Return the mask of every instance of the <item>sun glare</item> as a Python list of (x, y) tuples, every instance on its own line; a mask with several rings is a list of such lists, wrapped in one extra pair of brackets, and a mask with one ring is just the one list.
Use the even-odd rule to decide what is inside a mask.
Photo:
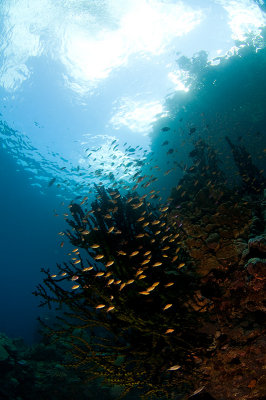
[(159, 114), (162, 116), (166, 116), (166, 113), (164, 112), (162, 104), (158, 101), (144, 102), (131, 100), (133, 99), (122, 99), (121, 104), (118, 110), (114, 114), (109, 123), (115, 129), (119, 129), (123, 127), (126, 127), (134, 132), (142, 133), (147, 134), (150, 132), (152, 122), (154, 122)]

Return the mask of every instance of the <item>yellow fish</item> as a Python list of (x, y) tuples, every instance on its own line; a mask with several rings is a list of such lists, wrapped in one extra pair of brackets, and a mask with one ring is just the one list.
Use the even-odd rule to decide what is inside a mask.
[(180, 365), (176, 365), (171, 367), (167, 370), (171, 371), (174, 371), (179, 369), (182, 367)]
[(136, 256), (138, 253), (139, 255), (139, 251), (135, 251), (133, 252), (128, 256), (131, 257)]
[(146, 256), (152, 253), (150, 252), (152, 251), (148, 251), (144, 253), (144, 256)]
[(113, 306), (111, 306), (107, 308), (106, 312), (108, 312), (112, 311), (115, 307)]
[(142, 291), (138, 293), (144, 295), (148, 295), (151, 293), (147, 291)]
[(144, 234), (140, 234), (136, 235), (136, 238), (143, 238), (144, 236)]
[(104, 275), (104, 272), (98, 272), (95, 276), (95, 277), (99, 277)]
[(163, 264), (161, 262), (157, 262), (152, 265), (154, 267), (160, 266)]
[(77, 264), (81, 262), (81, 260), (78, 260), (74, 261), (74, 264)]
[(146, 275), (140, 275), (138, 279), (140, 279), (138, 280), (142, 279), (146, 278)]
[(102, 255), (96, 255), (98, 256), (94, 257), (95, 260), (99, 260), (105, 257), (103, 256), (105, 255), (100, 254)]
[(179, 269), (185, 266), (185, 263), (180, 263), (177, 268)]
[(114, 279), (110, 279), (107, 284), (107, 285), (111, 285), (114, 281)]
[(80, 286), (81, 285), (77, 284), (72, 286), (72, 290), (74, 290), (80, 287)]
[(153, 286), (151, 286), (145, 290), (148, 292), (150, 292), (154, 290), (155, 288), (155, 286), (151, 285)]
[(150, 262), (150, 259), (148, 259), (144, 260), (141, 264), (142, 265), (144, 265)]
[(126, 284), (129, 285), (127, 284), (131, 284), (136, 280), (133, 279), (129, 279), (131, 280), (128, 280)]
[(118, 251), (117, 253), (120, 255), (125, 255), (128, 254), (123, 251)]
[(86, 267), (81, 270), (85, 272), (88, 271), (93, 269), (93, 268), (91, 265), (90, 267)]
[(81, 234), (86, 235), (87, 235), (91, 232), (87, 230), (85, 230), (81, 232)]
[(165, 287), (169, 287), (175, 284), (173, 283), (175, 282), (170, 282), (164, 285)]
[(172, 308), (172, 304), (168, 304), (162, 309), (165, 310), (166, 310), (170, 308), (171, 306)]
[(100, 305), (96, 306), (96, 309), (100, 309), (105, 307), (105, 305), (103, 304), (98, 304)]
[(109, 228), (107, 232), (108, 233), (114, 232), (112, 231), (116, 228), (113, 226)]
[(166, 334), (168, 334), (174, 332), (174, 329), (167, 329), (165, 333)]
[(100, 245), (98, 244), (94, 244), (90, 246), (92, 249), (95, 249), (100, 247)]
[(114, 264), (114, 261), (108, 261), (106, 265), (106, 267), (108, 267)]
[(161, 212), (163, 212), (167, 211), (169, 207), (167, 206), (163, 208), (162, 207)]

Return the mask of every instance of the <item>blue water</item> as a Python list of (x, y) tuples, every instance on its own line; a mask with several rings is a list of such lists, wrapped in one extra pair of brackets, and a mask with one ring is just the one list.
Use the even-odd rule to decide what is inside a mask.
[[(69, 4), (63, 0), (55, 4), (47, 0), (34, 2), (6, 0), (0, 4), (0, 30), (2, 34), (0, 82), (1, 143), (0, 152), (0, 243), (1, 265), (0, 300), (0, 330), (13, 337), (22, 336), (29, 344), (37, 339), (37, 317), (41, 312), (32, 291), (42, 278), (41, 267), (52, 268), (66, 258), (67, 243), (61, 248), (58, 233), (67, 227), (63, 216), (70, 201), (80, 196), (93, 197), (93, 184), (101, 182), (109, 188), (113, 184), (110, 173), (123, 185), (133, 186), (132, 177), (139, 168), (137, 161), (143, 161), (143, 172), (159, 179), (148, 189), (160, 190), (164, 201), (170, 195), (171, 187), (176, 186), (190, 162), (188, 155), (194, 140), (200, 135), (214, 145), (223, 160), (223, 169), (231, 178), (235, 172), (230, 150), (224, 139), (225, 135), (230, 136), (233, 142), (245, 145), (259, 169), (265, 169), (266, 84), (265, 71), (266, 55), (264, 2), (243, 0), (236, 5), (233, 1), (117, 1), (87, 5), (81, 0)], [(158, 169), (150, 172), (150, 165), (158, 165)], [(129, 148), (142, 147), (134, 154)], [(176, 27), (188, 18), (182, 29)], [(242, 21), (233, 19), (238, 15), (242, 16)]]

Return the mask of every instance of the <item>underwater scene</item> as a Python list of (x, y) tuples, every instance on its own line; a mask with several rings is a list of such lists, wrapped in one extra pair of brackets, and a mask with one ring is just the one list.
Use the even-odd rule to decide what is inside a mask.
[(0, 248), (1, 252), (0, 311), (0, 400), (166, 400), (262, 400), (266, 398), (266, 34), (266, 3), (260, 0), (0, 0), (0, 181)]

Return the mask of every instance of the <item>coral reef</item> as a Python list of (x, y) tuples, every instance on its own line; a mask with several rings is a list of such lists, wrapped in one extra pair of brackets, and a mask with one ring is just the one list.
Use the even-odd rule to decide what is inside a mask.
[(112, 395), (109, 389), (103, 387), (100, 382), (92, 384), (84, 384), (82, 374), (78, 371), (69, 370), (62, 365), (67, 362), (65, 349), (62, 343), (43, 342), (30, 346), (26, 345), (21, 339), (13, 339), (9, 338), (4, 334), (0, 334), (0, 396), (1, 400), (45, 400), (49, 399), (58, 400), (72, 400), (77, 397), (82, 400), (86, 400), (98, 398), (105, 400), (116, 399), (116, 395)]
[[(66, 218), (71, 228), (65, 232), (73, 246), (70, 261), (58, 266), (56, 274), (44, 269), (45, 278), (34, 294), (42, 297), (42, 305), (55, 306), (61, 311), (57, 324), (48, 326), (42, 321), (49, 336), (54, 340), (64, 344), (70, 358), (67, 365), (79, 371), (85, 381), (101, 377), (104, 383), (124, 387), (121, 396), (133, 390), (143, 398), (187, 398), (190, 394), (194, 398), (207, 394), (215, 399), (261, 399), (265, 390), (265, 376), (261, 351), (265, 345), (265, 328), (263, 322), (265, 315), (265, 180), (256, 178), (256, 190), (243, 191), (229, 186), (223, 173), (219, 168), (219, 159), (214, 150), (201, 139), (195, 143), (195, 149), (190, 153), (193, 163), (172, 193), (168, 204), (151, 203), (147, 194), (141, 197), (135, 192), (123, 195), (116, 189), (107, 191), (101, 186), (96, 187), (96, 199), (89, 210), (85, 197), (80, 204), (69, 204), (71, 217)], [(244, 150), (235, 146), (234, 151), (243, 154)], [(250, 170), (250, 180), (253, 172), (258, 176), (255, 168)], [(145, 178), (138, 177), (139, 183)]]

